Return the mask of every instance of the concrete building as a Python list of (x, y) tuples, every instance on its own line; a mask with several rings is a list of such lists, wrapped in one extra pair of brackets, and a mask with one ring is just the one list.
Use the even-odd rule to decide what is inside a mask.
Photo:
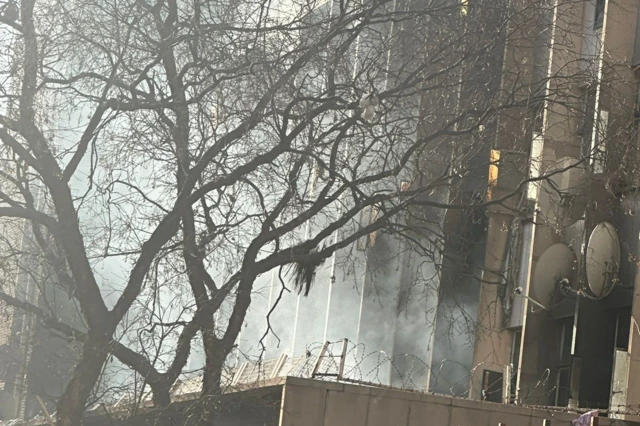
[[(474, 350), (487, 238), (487, 212), (472, 206), (486, 196), (490, 161), (498, 124), (493, 120), (482, 135), (472, 134), (456, 136), (453, 144), (441, 137), (433, 143), (433, 153), (452, 160), (435, 163), (425, 158), (420, 171), (405, 177), (407, 185), (418, 186), (440, 174), (459, 157), (467, 172), (442, 189), (426, 195), (424, 201), (470, 205), (466, 209), (446, 211), (441, 208), (418, 208), (405, 220), (412, 221), (429, 237), (416, 236), (422, 248), (396, 235), (378, 233), (338, 252), (316, 274), (312, 297), (304, 298), (281, 290), (291, 279), (285, 270), (261, 277), (239, 344), (239, 353), (258, 355), (267, 314), (273, 331), (266, 343), (266, 358), (275, 358), (283, 354), (292, 359), (306, 354), (317, 355), (326, 341), (334, 342), (346, 339), (350, 342), (345, 359), (347, 376), (352, 379), (458, 396), (469, 396), (471, 375), (474, 370)], [(504, 36), (499, 24), (505, 20), (495, 2), (479, 1), (464, 14), (458, 13), (456, 2), (439, 2), (450, 7), (443, 26), (454, 35), (458, 31), (467, 33), (469, 42), (490, 45), (483, 50), (483, 61), (469, 61), (470, 65), (454, 70), (462, 83), (456, 90), (444, 80), (441, 88), (429, 91), (410, 106), (423, 115), (431, 114), (435, 119), (423, 120), (416, 130), (417, 137), (430, 134), (440, 126), (450, 112), (473, 107), (488, 109), (503, 81)], [(396, 30), (407, 42), (388, 52), (387, 73), (392, 78), (402, 78), (402, 71), (393, 69), (393, 63), (403, 63), (413, 36), (411, 26)], [(356, 227), (367, 224), (373, 212), (363, 211), (360, 223), (351, 224)], [(319, 13), (331, 14), (332, 1), (319, 6)], [(308, 233), (321, 228), (323, 223), (310, 223)], [(372, 46), (371, 40), (359, 40), (359, 46)], [(432, 239), (436, 236), (445, 235), (440, 242)], [(430, 36), (428, 28), (422, 38)], [(366, 56), (358, 46), (360, 57)], [(474, 7), (486, 3), (487, 8)]]
[[(283, 291), (281, 279), (290, 284), (291, 278), (286, 272), (275, 271), (260, 278), (245, 328), (239, 340), (240, 353), (258, 355), (260, 351), (259, 341), (265, 330), (265, 319), (268, 314), (273, 332), (266, 341), (266, 358), (275, 358), (283, 354), (293, 359), (306, 353), (317, 355), (325, 341), (336, 342), (346, 338), (350, 343), (345, 360), (351, 378), (401, 387), (468, 397), (475, 336), (474, 324), (478, 308), (482, 267), (484, 262), (486, 217), (482, 211), (471, 208), (449, 213), (437, 208), (417, 210), (408, 220), (420, 221), (430, 236), (447, 234), (443, 252), (436, 241), (416, 235), (423, 249), (398, 236), (378, 232), (338, 252), (316, 273), (312, 297), (305, 298)], [(479, 85), (497, 90), (501, 80), (502, 44), (496, 43), (488, 52), (490, 67), (496, 72), (487, 72), (486, 64), (478, 64), (462, 70), (464, 83), (458, 92), (446, 87), (414, 100), (408, 107), (426, 112), (454, 110), (464, 103), (486, 106), (492, 100), (491, 91), (481, 93), (474, 88)], [(482, 144), (463, 136), (458, 147), (476, 145), (470, 154), (464, 155), (471, 178), (462, 177), (442, 191), (435, 191), (426, 198), (435, 202), (473, 203), (486, 193), (489, 168), (490, 144)], [(478, 42), (495, 39), (500, 16), (475, 7), (464, 17), (454, 7), (452, 15), (446, 18), (453, 35), (457, 29), (483, 35), (473, 41)], [(387, 75), (402, 78), (402, 70), (393, 70), (394, 55), (406, 55), (405, 45), (388, 52)], [(432, 176), (406, 175), (407, 185), (420, 185), (419, 181), (437, 175), (440, 171), (432, 165), (423, 169)], [(434, 121), (427, 120), (416, 130), (417, 138), (432, 131), (447, 114), (443, 114)], [(434, 149), (444, 156), (455, 157), (455, 153), (445, 140), (434, 141)], [(366, 209), (354, 227), (366, 225), (374, 213)], [(366, 56), (362, 46), (372, 46), (371, 40), (359, 40), (359, 58)], [(332, 2), (324, 2), (317, 13), (331, 13)], [(322, 223), (309, 223), (308, 233), (322, 228)], [(395, 29), (406, 33), (405, 37), (412, 37), (411, 28)], [(424, 245), (432, 250), (432, 255), (425, 255)], [(269, 314), (276, 301), (279, 305)], [(382, 34), (390, 29), (380, 28)]]
[[(528, 153), (529, 176), (535, 178), (541, 170), (556, 173), (549, 181), (530, 185), (527, 192), (528, 216), (515, 217), (505, 209), (495, 208), (490, 211), (487, 248), (473, 364), (481, 365), (471, 381), (471, 397), (481, 398), (486, 387), (482, 380), (492, 376), (498, 381), (508, 374), (514, 376), (498, 388), (505, 399), (516, 403), (608, 409), (610, 417), (620, 418), (639, 409), (638, 367), (637, 298), (638, 219), (637, 118), (639, 24), (638, 1), (595, 1), (555, 2), (550, 18), (554, 23), (543, 46), (509, 45), (505, 69), (542, 63), (538, 58), (545, 57), (547, 83), (543, 90), (550, 94), (562, 92), (561, 96), (548, 97), (540, 108), (540, 122), (534, 129), (510, 131), (508, 122), (502, 127), (504, 140), (522, 140), (522, 150)], [(509, 183), (498, 178), (497, 191), (510, 191)], [(524, 24), (520, 30), (524, 34), (533, 29)]]
[[(313, 298), (305, 299), (286, 294), (271, 320), (281, 341), (272, 338), (266, 351), (274, 357), (283, 352), (290, 357), (319, 352), (323, 342), (346, 338), (354, 344), (352, 361), (359, 380), (508, 403), (608, 409), (610, 418), (640, 412), (640, 339), (637, 326), (640, 313), (640, 298), (636, 295), (639, 218), (637, 130), (638, 77), (635, 69), (640, 63), (640, 17), (637, 0), (541, 1), (536, 17), (528, 15), (526, 2), (509, 1), (510, 7), (523, 8), (521, 19), (503, 39), (503, 50), (490, 57), (495, 74), (467, 68), (469, 85), (461, 87), (462, 96), (437, 97), (450, 108), (478, 101), (477, 85), (508, 93), (523, 101), (520, 110), (501, 116), (487, 126), (491, 142), (477, 151), (478, 172), (473, 179), (462, 179), (455, 193), (437, 194), (445, 200), (468, 200), (490, 185), (489, 198), (498, 199), (514, 192), (519, 195), (489, 207), (481, 221), (469, 224), (479, 235), (473, 243), (461, 246), (464, 215), (450, 210), (440, 221), (447, 240), (441, 267), (418, 257), (408, 244), (388, 236), (377, 236), (375, 245), (359, 250), (357, 246), (340, 253), (317, 275)], [(254, 306), (248, 323), (259, 324), (277, 298), (281, 287), (276, 274), (264, 281), (270, 292), (267, 304)], [(462, 248), (472, 251), (464, 271), (458, 266)], [(485, 11), (471, 22), (486, 22), (498, 18)], [(543, 172), (552, 175), (543, 182), (534, 181)], [(520, 183), (526, 178), (535, 179), (524, 188)], [(253, 340), (244, 335), (240, 346)]]

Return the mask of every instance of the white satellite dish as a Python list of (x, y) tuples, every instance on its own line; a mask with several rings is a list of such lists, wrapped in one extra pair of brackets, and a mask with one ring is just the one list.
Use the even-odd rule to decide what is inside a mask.
[(539, 200), (539, 205), (542, 216), (550, 225), (556, 228), (563, 228), (571, 225), (583, 217), (588, 202), (585, 192), (588, 182), (589, 175), (587, 166), (574, 157), (563, 157), (550, 166), (545, 172), (549, 177), (542, 183)]
[(530, 294), (532, 298), (541, 304), (548, 307), (552, 304), (555, 294), (557, 293), (558, 285), (561, 281), (566, 280), (571, 284), (575, 281), (574, 278), (577, 260), (574, 252), (568, 245), (561, 243), (556, 243), (547, 248), (540, 257), (536, 265), (533, 276)]
[(616, 230), (614, 226), (607, 222), (602, 222), (594, 227), (589, 239), (586, 249), (586, 265), (585, 265), (587, 281), (591, 292), (596, 298), (604, 298), (610, 294), (617, 279), (620, 261), (620, 241)]

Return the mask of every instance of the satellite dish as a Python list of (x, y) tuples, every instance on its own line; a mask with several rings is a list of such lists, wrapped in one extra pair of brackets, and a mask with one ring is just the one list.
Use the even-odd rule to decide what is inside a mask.
[(531, 295), (536, 301), (545, 306), (551, 306), (559, 283), (563, 280), (568, 280), (571, 285), (574, 281), (577, 258), (574, 252), (568, 245), (561, 243), (556, 243), (547, 248), (540, 257), (536, 265), (533, 276), (531, 288)]
[(589, 239), (586, 249), (586, 265), (585, 265), (587, 281), (591, 292), (596, 298), (604, 298), (610, 294), (617, 279), (620, 261), (620, 241), (616, 230), (614, 226), (607, 222), (602, 222), (594, 227)]
[(544, 173), (549, 176), (541, 185), (539, 208), (543, 217), (552, 227), (560, 229), (571, 225), (583, 217), (586, 210), (588, 200), (584, 193), (588, 183), (589, 174), (586, 165), (574, 157), (563, 157), (550, 166)]

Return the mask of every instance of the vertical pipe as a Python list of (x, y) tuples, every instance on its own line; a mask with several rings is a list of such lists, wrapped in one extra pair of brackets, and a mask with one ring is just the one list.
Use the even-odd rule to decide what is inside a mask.
[[(548, 96), (550, 88), (550, 80), (553, 64), (553, 57), (557, 27), (558, 11), (558, 0), (553, 0), (553, 12), (549, 51), (549, 56), (546, 75), (547, 79), (545, 87), (545, 97)], [(535, 202), (535, 207), (532, 219), (531, 240), (528, 245), (523, 242), (523, 247), (525, 247), (528, 266), (526, 282), (527, 283), (526, 294), (528, 296), (531, 280), (531, 268), (533, 260), (533, 255), (539, 198), (539, 190), (538, 193), (538, 198)], [(515, 398), (517, 402), (520, 397), (521, 377), (522, 363), (526, 332), (526, 320), (523, 323), (521, 334), (519, 357), (516, 375), (516, 383)], [(542, 129), (543, 141), (541, 150), (544, 156), (544, 137), (548, 121), (548, 112), (545, 107), (543, 110), (543, 122)], [(523, 304), (523, 313), (526, 319), (526, 314), (529, 306), (529, 300), (524, 297)]]

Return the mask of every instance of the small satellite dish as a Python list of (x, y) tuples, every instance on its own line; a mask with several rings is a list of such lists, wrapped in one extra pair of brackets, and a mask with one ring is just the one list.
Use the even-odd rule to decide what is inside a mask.
[(544, 173), (549, 176), (542, 184), (539, 199), (539, 205), (542, 216), (553, 227), (560, 229), (571, 225), (582, 218), (586, 209), (588, 200), (585, 194), (589, 177), (588, 168), (576, 158), (570, 157), (563, 157), (550, 166)]
[(617, 279), (620, 261), (620, 241), (616, 230), (614, 226), (607, 222), (602, 222), (594, 227), (589, 239), (586, 249), (586, 263), (585, 267), (587, 280), (591, 294), (598, 298), (604, 298), (610, 294)]
[(562, 281), (567, 279), (571, 285), (575, 280), (574, 279), (577, 258), (574, 252), (568, 245), (561, 243), (556, 243), (547, 248), (540, 257), (536, 265), (533, 276), (531, 288), (531, 297), (541, 304), (548, 307), (551, 306), (557, 292), (558, 284)]

